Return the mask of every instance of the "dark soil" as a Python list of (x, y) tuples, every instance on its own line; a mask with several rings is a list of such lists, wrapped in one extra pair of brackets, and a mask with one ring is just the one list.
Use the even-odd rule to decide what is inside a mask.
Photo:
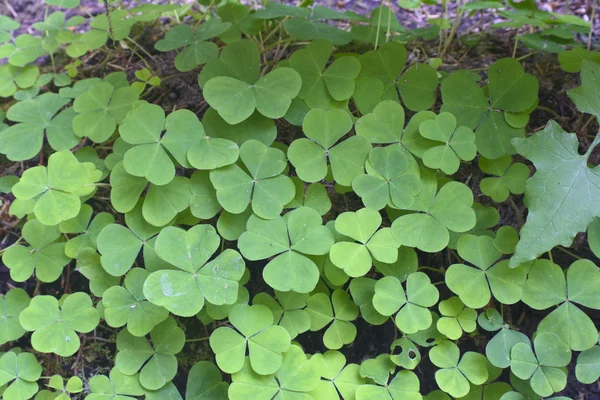
[[(534, 132), (544, 127), (549, 119), (556, 119), (566, 130), (577, 133), (583, 150), (587, 147), (598, 130), (598, 122), (583, 120), (566, 94), (569, 89), (579, 85), (577, 74), (568, 74), (557, 68), (556, 55), (537, 54), (523, 59), (524, 68), (540, 80), (540, 106), (532, 115), (527, 131)], [(156, 53), (151, 45), (160, 35), (160, 26), (148, 26), (134, 29), (135, 38), (153, 55), (146, 60), (163, 80), (161, 87), (150, 92), (145, 100), (160, 105), (168, 112), (174, 109), (188, 108), (201, 117), (207, 106), (197, 84), (197, 70), (182, 74), (173, 67), (173, 53)], [(66, 359), (47, 355), (39, 357), (46, 369), (46, 376), (61, 372), (65, 377), (73, 373), (88, 378), (99, 373), (107, 373), (114, 359), (116, 330), (100, 328), (84, 344), (80, 353)], [(496, 59), (510, 56), (512, 51), (512, 32), (505, 32), (499, 35), (482, 34), (477, 46), (469, 47), (457, 40), (448, 51), (447, 70), (487, 68)], [(355, 323), (359, 334), (354, 343), (342, 349), (349, 362), (357, 363), (387, 352), (397, 333), (392, 320), (380, 326), (372, 326), (359, 318)], [(476, 200), (484, 205), (499, 207), (501, 225), (522, 226), (527, 211), (523, 205), (522, 196), (513, 196), (516, 208), (507, 203), (497, 205), (479, 191), (479, 182), (484, 176), (474, 163), (462, 168), (456, 179), (467, 183), (473, 191)], [(87, 280), (69, 267), (61, 279), (53, 284), (37, 287), (34, 281), (18, 284), (11, 281), (6, 267), (0, 264), (0, 293), (5, 293), (9, 287), (23, 287), (30, 293), (51, 294), (59, 298), (64, 292), (87, 291)], [(43, 19), (44, 9), (38, 0), (8, 1), (0, 5), (0, 13), (13, 14), (22, 24), (21, 32), (31, 32), (31, 23)], [(504, 308), (506, 321), (531, 337), (540, 321), (550, 311), (536, 312), (521, 303)], [(180, 356), (180, 372), (174, 381), (180, 389), (184, 390), (187, 372), (197, 360), (214, 358), (206, 341), (188, 343)], [(87, 74), (105, 74), (117, 70), (124, 70), (133, 78), (133, 71), (144, 66), (141, 61), (124, 53), (120, 53), (100, 70), (97, 56), (89, 56)], [(575, 379), (574, 368), (576, 356), (569, 366), (569, 378), (567, 387), (561, 394), (577, 400), (600, 400), (600, 383), (582, 385)], [(10, 246), (18, 237), (19, 221), (7, 215), (12, 196), (1, 196), (4, 204), (0, 210), (0, 249)], [(428, 18), (439, 16), (440, 7), (426, 7), (418, 11), (397, 10), (399, 19), (406, 27), (422, 27)], [(341, 212), (361, 207), (360, 199), (354, 194), (339, 195), (329, 187), (334, 207), (327, 218), (332, 219)], [(350, 0), (320, 0), (318, 4), (365, 13), (381, 3), (376, 0), (362, 1)], [(418, 367), (423, 394), (437, 388), (433, 376), (435, 369), (428, 359), (426, 349), (421, 349), (423, 360)], [(475, 336), (465, 335), (461, 340), (461, 349), (484, 353), (485, 345), (494, 334), (481, 331)], [(454, 261), (449, 251), (434, 255), (419, 252), (419, 264), (445, 269)], [(193, 318), (182, 323), (188, 339), (205, 337), (220, 324), (205, 326)], [(321, 338), (323, 332), (307, 332), (297, 339), (309, 353), (325, 351)], [(270, 291), (259, 278), (264, 265), (260, 263), (248, 263), (253, 278), (247, 285), (251, 295), (263, 291)], [(25, 169), (36, 164), (37, 160), (21, 163), (9, 163), (0, 155), (0, 175), (19, 174)], [(478, 32), (496, 20), (495, 14), (484, 14), (481, 27), (472, 27), (479, 20), (469, 19), (464, 21), (460, 31)], [(580, 256), (596, 260), (587, 247), (586, 235), (578, 235), (571, 250)], [(281, 121), (278, 126), (279, 140), (285, 142), (300, 134), (298, 128)], [(84, 7), (68, 12), (94, 15), (105, 11), (96, 0), (84, 0)], [(590, 15), (591, 1), (576, 1), (570, 0), (570, 12), (580, 15)], [(571, 256), (555, 250), (554, 261), (565, 266), (575, 261)], [(557, 1), (542, 2), (544, 7), (563, 10), (564, 5)], [(600, 326), (600, 311), (585, 309), (586, 313)], [(434, 55), (438, 46), (434, 44), (422, 43), (419, 47)], [(433, 282), (443, 280), (443, 276), (430, 273)], [(22, 339), (16, 345), (28, 347), (28, 339)], [(506, 370), (499, 380), (509, 380)], [(426, 61), (426, 55), (420, 54), (420, 61)], [(443, 286), (438, 286), (442, 292), (447, 289)], [(592, 163), (598, 165), (600, 157)], [(129, 6), (135, 2), (125, 1)], [(8, 104), (0, 104), (4, 109)]]

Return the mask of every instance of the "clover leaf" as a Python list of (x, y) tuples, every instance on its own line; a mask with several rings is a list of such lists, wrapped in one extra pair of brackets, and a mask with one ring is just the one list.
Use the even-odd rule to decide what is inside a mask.
[(514, 304), (521, 299), (522, 286), (525, 282), (527, 274), (526, 269), (520, 266), (516, 268), (509, 268), (508, 259), (497, 263), (502, 255), (497, 249), (492, 238), (488, 236), (478, 236), (466, 234), (458, 240), (458, 253), (465, 260), (476, 266), (478, 269), (462, 264), (452, 264), (446, 272), (445, 279), (448, 288), (458, 295), (464, 304), (472, 308), (482, 308), (490, 301), (491, 295), (501, 303), (506, 304)]
[(375, 308), (372, 300), (375, 294), (375, 286), (378, 280), (362, 277), (351, 279), (349, 287), (354, 303), (359, 307), (361, 317), (367, 322), (372, 325), (381, 325), (389, 319), (388, 317), (379, 313)]
[(133, 400), (140, 396), (144, 395), (144, 390), (140, 384), (138, 375), (128, 376), (120, 372), (118, 368), (112, 368), (108, 377), (104, 375), (94, 375), (89, 381), (89, 386), (90, 394), (86, 395), (86, 400)]
[(190, 177), (190, 185), (189, 185), (191, 193), (190, 204), (190, 210), (193, 216), (202, 219), (209, 219), (218, 214), (222, 207), (219, 203), (216, 195), (216, 191), (211, 182), (208, 171), (197, 171)]
[(524, 285), (522, 299), (525, 304), (537, 310), (543, 310), (555, 305), (561, 305), (543, 319), (538, 326), (538, 333), (553, 332), (573, 350), (582, 351), (592, 347), (598, 340), (598, 330), (588, 315), (574, 304), (578, 304), (594, 309), (600, 309), (600, 300), (597, 295), (600, 285), (600, 269), (592, 262), (588, 260), (578, 260), (570, 266), (565, 275), (559, 266), (547, 260), (537, 260), (530, 268), (527, 280)]
[(414, 198), (419, 192), (421, 188), (418, 168), (411, 168), (411, 158), (397, 145), (373, 148), (369, 154), (367, 174), (357, 175), (352, 182), (352, 188), (361, 199), (366, 207), (379, 210), (387, 205), (394, 208), (409, 208), (414, 203)]
[(115, 277), (107, 273), (101, 265), (100, 256), (97, 252), (90, 248), (83, 248), (78, 255), (75, 271), (81, 273), (89, 282), (89, 288), (91, 293), (98, 297), (102, 297), (103, 293), (109, 288), (113, 286), (118, 285), (120, 281), (119, 277)]
[(89, 89), (78, 96), (73, 103), (73, 108), (78, 114), (73, 119), (73, 129), (75, 134), (80, 137), (89, 137), (94, 143), (102, 143), (109, 139), (116, 129), (117, 124), (122, 124), (132, 105), (138, 99), (139, 93), (135, 88), (127, 86), (126, 87), (116, 88), (110, 83), (106, 82), (100, 82), (92, 85)]
[(23, 67), (28, 64), (34, 62), (38, 57), (42, 56), (46, 52), (42, 44), (42, 38), (38, 36), (33, 36), (29, 34), (22, 34), (14, 39), (13, 43), (7, 43), (0, 45), (0, 58), (7, 58), (9, 64), (18, 67)]
[(11, 32), (19, 28), (20, 27), (20, 23), (13, 20), (9, 16), (2, 15), (0, 18), (0, 43), (4, 43), (9, 41), (11, 37)]
[(112, 276), (122, 276), (132, 267), (141, 249), (144, 248), (144, 255), (146, 255), (147, 249), (153, 246), (148, 242), (159, 233), (160, 229), (148, 224), (143, 218), (140, 202), (134, 209), (125, 215), (125, 221), (129, 229), (122, 225), (116, 224), (110, 224), (104, 227), (98, 235), (97, 240), (98, 251), (101, 255), (100, 260), (104, 269)]
[(80, 197), (85, 196), (93, 192), (95, 188), (94, 184), (100, 177), (101, 171), (96, 170), (94, 165), (90, 163), (81, 163), (68, 149), (51, 154), (48, 160), (48, 167), (39, 166), (27, 169), (23, 174), (19, 182), (13, 186), (13, 193), (17, 199), (27, 200), (34, 199), (35, 203), (33, 211), (37, 219), (44, 225), (54, 225), (77, 216), (81, 206)]
[(461, 359), (459, 347), (449, 340), (445, 340), (430, 350), (429, 356), (433, 364), (440, 368), (435, 374), (435, 379), (440, 389), (454, 397), (462, 397), (467, 395), (471, 390), (469, 382), (475, 385), (481, 385), (487, 381), (488, 377), (488, 371), (486, 367), (486, 359), (483, 355), (473, 352), (466, 352)]
[(199, 361), (190, 369), (186, 389), (186, 399), (189, 400), (212, 399), (219, 400), (223, 400), (227, 399), (228, 384), (222, 381), (221, 371), (211, 362), (205, 361)]
[(322, 354), (316, 354), (311, 357), (312, 362), (319, 371), (322, 378), (317, 388), (309, 393), (315, 398), (337, 399), (340, 395), (344, 399), (353, 399), (356, 388), (366, 383), (366, 379), (362, 378), (359, 373), (360, 366), (352, 363), (346, 364), (346, 358), (341, 352), (333, 350), (329, 350)]
[[(396, 365), (406, 369), (414, 370), (421, 361), (421, 354), (414, 342), (405, 337), (393, 341), (389, 349), (391, 350), (390, 359)], [(401, 350), (396, 351), (397, 347)]]
[(420, 383), (416, 374), (412, 371), (402, 370), (404, 371), (399, 371), (391, 381), (383, 386), (370, 384), (359, 385), (356, 390), (356, 400), (378, 399), (387, 400), (395, 400), (419, 398)]
[(488, 308), (481, 312), (478, 317), (477, 321), (480, 327), (489, 332), (494, 332), (499, 330), (503, 327), (504, 323), (502, 316), (495, 308)]
[(449, 175), (453, 174), (458, 171), (460, 164), (460, 160), (469, 161), (473, 160), (477, 153), (477, 149), (475, 145), (475, 134), (470, 128), (463, 126), (457, 127), (456, 117), (448, 112), (442, 112), (433, 119), (425, 121), (419, 126), (419, 131), (422, 136), (435, 142), (442, 142), (444, 145), (438, 145), (427, 150), (423, 155), (423, 163), (428, 167), (434, 169), (439, 169)]
[(187, 72), (213, 59), (216, 59), (218, 55), (218, 48), (216, 44), (208, 40), (220, 35), (227, 31), (232, 25), (227, 22), (223, 22), (218, 19), (212, 19), (201, 24), (195, 29), (186, 24), (180, 24), (173, 27), (168, 30), (164, 38), (156, 42), (155, 49), (162, 52), (183, 48), (179, 52), (175, 58), (175, 65), (176, 69), (182, 72)]
[(362, 114), (372, 112), (376, 105), (383, 100), (391, 100), (398, 102), (400, 97), (407, 108), (413, 111), (419, 111), (429, 109), (435, 101), (435, 94), (438, 83), (437, 74), (433, 68), (426, 64), (414, 64), (403, 73), (407, 57), (406, 48), (398, 42), (391, 41), (374, 50), (365, 53), (358, 58), (362, 66), (361, 72), (357, 80), (356, 88), (353, 98)]
[(337, 46), (341, 46), (347, 44), (352, 41), (352, 34), (345, 30), (339, 28), (326, 22), (322, 22), (311, 20), (304, 18), (291, 18), (282, 22), (283, 27), (290, 36), (295, 39), (301, 41), (321, 40), (326, 39)]
[(292, 345), (283, 355), (281, 366), (274, 375), (259, 375), (251, 366), (251, 359), (247, 358), (241, 370), (233, 375), (228, 394), (231, 400), (241, 400), (249, 398), (310, 398), (309, 393), (318, 387), (320, 382), (318, 370), (314, 367), (315, 362), (308, 358), (298, 345)]
[(328, 326), (323, 336), (323, 343), (329, 349), (335, 350), (340, 349), (343, 345), (352, 343), (356, 337), (357, 333), (356, 326), (349, 322), (355, 320), (358, 316), (358, 308), (352, 301), (349, 294), (340, 289), (336, 289), (330, 297), (324, 293), (317, 293), (311, 296), (307, 301), (307, 312), (309, 313), (311, 321), (310, 331), (318, 331)]
[(15, 94), (18, 89), (27, 89), (33, 87), (39, 76), (39, 68), (36, 66), (17, 67), (7, 64), (0, 66), (0, 97), (9, 97)]
[(392, 235), (391, 229), (387, 228), (378, 229), (382, 221), (381, 215), (373, 209), (364, 208), (354, 212), (344, 212), (337, 217), (335, 223), (336, 231), (356, 241), (341, 241), (334, 244), (330, 252), (330, 258), (334, 265), (342, 269), (351, 277), (357, 277), (365, 275), (372, 268), (372, 257), (381, 262), (393, 263), (397, 260), (399, 245)]
[(70, 149), (81, 140), (73, 134), (72, 121), (75, 114), (72, 108), (68, 108), (58, 114), (59, 110), (69, 103), (68, 99), (61, 98), (58, 94), (50, 93), (45, 93), (33, 99), (20, 102), (12, 106), (7, 113), (7, 119), (18, 123), (0, 132), (0, 152), (7, 155), (10, 160), (17, 161), (27, 160), (38, 154), (42, 147), (44, 135), (45, 133), (51, 147), (57, 151)]
[(396, 365), (391, 360), (390, 355), (385, 353), (377, 356), (377, 357), (363, 361), (360, 366), (359, 372), (362, 377), (370, 379), (380, 385), (385, 385), (388, 383), (389, 377), (396, 369)]
[(323, 184), (319, 183), (313, 183), (306, 185), (302, 180), (297, 177), (292, 177), (295, 187), (295, 196), (293, 200), (286, 204), (285, 208), (298, 208), (304, 206), (312, 208), (317, 211), (320, 215), (324, 215), (328, 213), (332, 205), (327, 190)]
[(285, 291), (292, 290), (299, 293), (308, 293), (314, 289), (319, 279), (319, 270), (313, 261), (305, 255), (320, 255), (327, 254), (334, 243), (333, 235), (322, 223), (321, 217), (314, 209), (307, 207), (301, 207), (287, 214), (285, 220), (282, 216), (267, 220), (252, 215), (248, 221), (247, 230), (239, 238), (238, 245), (243, 256), (253, 261), (274, 257), (263, 269), (263, 276), (267, 284), (276, 290)]
[(83, 383), (80, 377), (74, 376), (70, 377), (65, 384), (65, 380), (59, 375), (54, 375), (50, 378), (47, 386), (56, 390), (57, 392), (52, 392), (53, 399), (58, 400), (69, 400), (71, 399), (70, 395), (75, 395), (79, 393), (83, 392)]
[[(476, 225), (476, 217), (473, 208), (473, 195), (470, 189), (462, 183), (453, 181), (442, 186), (436, 194), (434, 189), (437, 184), (433, 183), (429, 189), (420, 191), (420, 201), (415, 201), (412, 208), (420, 212), (418, 213), (404, 215), (394, 220), (391, 228), (394, 238), (402, 245), (417, 248), (426, 252), (438, 252), (448, 245), (450, 237), (448, 231), (459, 232), (466, 232)], [(422, 177), (423, 187), (425, 185)]]
[(298, 139), (293, 141), (288, 150), (288, 156), (297, 173), (299, 178), (306, 182), (315, 182), (324, 179), (328, 172), (327, 163), (329, 159), (334, 180), (338, 183), (345, 186), (351, 185), (353, 178), (364, 172), (364, 164), (371, 148), (369, 141), (362, 136), (353, 136), (335, 145), (343, 137), (352, 129), (352, 118), (346, 111), (337, 109), (328, 110), (320, 109), (314, 109), (307, 113), (302, 123), (303, 131), (307, 138)]
[(151, 346), (145, 337), (137, 337), (130, 334), (128, 330), (121, 330), (117, 337), (117, 353), (115, 365), (123, 374), (131, 376), (139, 373), (140, 384), (147, 390), (157, 390), (161, 388), (175, 377), (177, 370), (177, 360), (175, 355), (182, 350), (185, 342), (185, 334), (173, 318), (168, 318), (153, 328), (150, 333), (152, 344)]
[(440, 332), (452, 340), (457, 340), (462, 336), (463, 332), (473, 332), (476, 328), (477, 312), (473, 309), (466, 307), (459, 297), (455, 296), (441, 302), (438, 307), (442, 316), (437, 322), (437, 327)]
[(294, 198), (295, 192), (295, 186), (290, 178), (282, 174), (287, 165), (285, 154), (281, 150), (268, 147), (262, 143), (255, 140), (251, 140), (244, 143), (240, 149), (240, 158), (247, 171), (235, 164), (210, 171), (210, 178), (217, 192), (217, 199), (226, 211), (235, 214), (239, 214), (246, 210), (250, 202), (253, 213), (262, 218), (269, 219), (277, 217), (282, 211), (284, 206)]
[(175, 315), (184, 316), (192, 316), (198, 313), (204, 305), (205, 300), (215, 305), (232, 304), (237, 300), (238, 284), (244, 273), (245, 266), (242, 257), (234, 250), (226, 249), (210, 262), (209, 260), (219, 246), (221, 240), (213, 227), (209, 225), (196, 225), (187, 231), (176, 227), (168, 227), (163, 229), (157, 237), (155, 247), (156, 254), (163, 260), (175, 266), (176, 270), (161, 270), (151, 273), (145, 281), (143, 291), (144, 295), (151, 303), (164, 307)]
[(310, 326), (310, 317), (305, 309), (307, 300), (310, 295), (303, 293), (297, 293), (292, 291), (286, 292), (276, 291), (275, 292), (276, 299), (264, 292), (257, 294), (253, 299), (253, 304), (261, 304), (267, 306), (273, 314), (274, 318), (274, 323), (283, 327), (287, 330), (292, 340), (301, 334), (309, 330)]
[(481, 157), (479, 159), (479, 166), (481, 170), (487, 174), (494, 175), (494, 177), (487, 177), (481, 180), (480, 185), (480, 189), (486, 196), (490, 196), (495, 202), (503, 202), (509, 197), (510, 193), (517, 194), (522, 194), (525, 192), (526, 184), (530, 171), (528, 167), (521, 163), (512, 161), (512, 157), (507, 154), (497, 159), (491, 160)]
[(277, 129), (274, 120), (266, 117), (257, 112), (253, 113), (247, 120), (235, 125), (229, 125), (213, 108), (208, 108), (205, 113), (202, 119), (202, 123), (208, 137), (226, 139), (235, 143), (240, 146), (247, 141), (254, 140), (261, 142), (267, 146), (271, 146), (275, 140), (277, 135)]
[[(187, 160), (187, 153), (192, 144), (199, 142), (203, 136), (203, 128), (195, 115), (190, 110), (179, 110), (172, 113), (166, 119), (163, 109), (159, 106), (147, 103), (141, 103), (128, 112), (119, 129), (120, 136), (127, 143), (135, 145), (125, 153), (123, 160), (123, 166), (128, 173), (134, 176), (146, 178), (150, 182), (159, 186), (165, 185), (172, 181), (175, 175), (175, 167), (168, 154), (174, 157), (182, 166), (189, 167)], [(166, 130), (165, 135), (160, 135), (165, 126)]]
[(212, 106), (227, 123), (235, 125), (249, 118), (256, 110), (266, 117), (275, 119), (283, 117), (291, 105), (292, 99), (296, 97), (301, 87), (301, 79), (297, 72), (291, 68), (281, 67), (270, 72), (252, 84), (231, 77), (216, 77), (208, 81), (204, 86), (203, 94), (208, 104)]
[(529, 73), (525, 73), (520, 63), (512, 58), (504, 58), (495, 62), (489, 67), (488, 78), (488, 90), (489, 98), (473, 79), (461, 72), (455, 72), (442, 82), (441, 89), (443, 104), (441, 111), (453, 114), (457, 119), (458, 125), (474, 129), (476, 133), (475, 143), (480, 154), (489, 159), (495, 159), (507, 154), (514, 154), (515, 150), (511, 144), (511, 138), (524, 137), (524, 129), (512, 127), (506, 120), (504, 112), (518, 113), (523, 112), (530, 113), (530, 109), (536, 104), (539, 84), (536, 78)]
[(585, 384), (590, 384), (596, 382), (600, 379), (600, 346), (595, 346), (586, 350), (579, 354), (575, 371), (576, 375), (578, 381)]
[(227, 31), (220, 35), (220, 39), (225, 43), (230, 43), (241, 38), (243, 32), (245, 35), (256, 35), (262, 28), (262, 21), (256, 18), (255, 13), (250, 13), (250, 9), (247, 5), (232, 3), (228, 3), (217, 8), (216, 12), (222, 21), (231, 23), (230, 27)]
[(64, 254), (65, 243), (56, 240), (60, 238), (60, 233), (57, 226), (49, 226), (42, 224), (39, 220), (33, 219), (25, 223), (22, 232), (23, 237), (31, 246), (16, 245), (9, 247), (4, 253), (2, 259), (4, 263), (10, 270), (11, 279), (19, 282), (23, 282), (30, 278), (34, 272), (37, 278), (43, 282), (53, 282), (57, 280), (61, 274), (65, 265), (72, 259)]
[(355, 89), (355, 80), (361, 70), (361, 65), (357, 58), (350, 56), (343, 56), (338, 58), (326, 68), (333, 51), (333, 44), (324, 38), (311, 41), (306, 48), (294, 52), (289, 60), (290, 66), (299, 73), (302, 80), (302, 86), (297, 96), (304, 101), (310, 109), (321, 108), (327, 108), (336, 102), (345, 101), (351, 97)]
[(64, 251), (66, 255), (71, 258), (76, 258), (82, 249), (87, 248), (96, 249), (96, 240), (101, 230), (108, 225), (114, 223), (114, 218), (111, 213), (104, 212), (98, 213), (92, 220), (93, 208), (85, 203), (81, 208), (79, 214), (74, 218), (61, 222), (59, 225), (60, 232), (66, 234), (80, 234), (66, 242)]
[(396, 326), (403, 332), (407, 334), (412, 334), (425, 329), (429, 328), (432, 323), (432, 319), (431, 312), (427, 309), (436, 304), (439, 298), (439, 293), (437, 289), (431, 282), (428, 276), (421, 272), (414, 272), (408, 276), (405, 293), (399, 280), (393, 276), (389, 276), (379, 279), (375, 285), (375, 293), (372, 300), (374, 308), (382, 315), (389, 316), (397, 312), (395, 319)]
[(511, 329), (508, 325), (504, 325), (500, 331), (490, 340), (486, 346), (486, 356), (491, 364), (498, 368), (508, 368), (511, 363), (511, 349), (518, 343), (524, 343), (530, 346), (530, 339), (524, 334), (515, 330)]
[(251, 40), (242, 39), (233, 42), (224, 47), (220, 54), (219, 58), (209, 61), (203, 68), (198, 77), (199, 86), (204, 89), (207, 82), (213, 78), (218, 77), (228, 77), (243, 81), (251, 85), (255, 83), (259, 79), (260, 69), (260, 53), (255, 42)]
[(21, 399), (26, 400), (31, 398), (38, 392), (39, 388), (37, 382), (40, 378), (42, 374), (42, 367), (38, 362), (33, 354), (27, 353), (21, 353), (17, 355), (15, 352), (10, 351), (3, 354), (0, 358), (0, 387), (4, 385), (9, 384), (2, 394), (5, 399)]
[(20, 288), (15, 288), (10, 290), (0, 297), (0, 345), (16, 340), (22, 337), (26, 332), (20, 324), (19, 321), (19, 314), (29, 305), (30, 299), (26, 292)]
[(32, 347), (41, 353), (54, 353), (60, 356), (66, 357), (76, 353), (80, 345), (80, 340), (76, 332), (87, 333), (95, 329), (99, 322), (98, 312), (93, 306), (92, 300), (86, 293), (78, 292), (66, 297), (60, 307), (57, 299), (51, 296), (39, 295), (34, 297), (27, 308), (22, 311), (19, 318), (20, 323), (25, 330), (34, 332), (31, 338)]
[(563, 369), (571, 360), (571, 352), (568, 345), (563, 342), (558, 336), (553, 333), (548, 332), (541, 333), (534, 338), (533, 349), (530, 344), (522, 343), (518, 343), (511, 349), (511, 370), (519, 379), (530, 380), (531, 388), (540, 396), (547, 397), (566, 388), (567, 376)]
[[(537, 172), (527, 181), (525, 196), (529, 209), (527, 219), (521, 230), (521, 238), (511, 259), (511, 266), (515, 266), (534, 259), (557, 245), (569, 246), (577, 233), (585, 231), (587, 226), (600, 211), (597, 200), (600, 195), (600, 174), (596, 168), (591, 169), (586, 165), (595, 145), (591, 145), (583, 156), (578, 153), (579, 144), (576, 134), (565, 132), (555, 121), (550, 121), (545, 128), (526, 139), (514, 140), (515, 147), (520, 154), (534, 163)], [(542, 206), (542, 204), (552, 204), (553, 206)]]
[(109, 326), (117, 328), (126, 325), (129, 333), (134, 336), (139, 337), (144, 336), (149, 333), (160, 323), (168, 317), (168, 311), (147, 301), (143, 294), (143, 285), (149, 274), (145, 269), (135, 268), (128, 272), (123, 283), (124, 286), (112, 286), (103, 293), (104, 318)]
[(267, 307), (259, 304), (251, 306), (244, 304), (238, 304), (231, 309), (229, 316), (229, 321), (236, 330), (228, 327), (219, 327), (210, 335), (210, 345), (216, 356), (216, 362), (220, 369), (227, 373), (233, 374), (242, 371), (244, 367), (247, 348), (249, 356), (249, 364), (254, 372), (260, 375), (269, 375), (275, 373), (282, 365), (282, 354), (290, 349), (290, 337), (286, 329), (277, 325), (273, 325), (273, 315)]

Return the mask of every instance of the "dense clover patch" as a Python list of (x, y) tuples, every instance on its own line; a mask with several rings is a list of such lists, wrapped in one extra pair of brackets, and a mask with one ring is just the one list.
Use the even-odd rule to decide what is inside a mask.
[[(9, 233), (17, 238), (0, 251), (11, 280), (0, 285), (0, 397), (7, 400), (202, 400), (354, 400), (535, 399), (563, 392), (570, 378), (589, 385), (600, 378), (600, 345), (596, 312), (600, 307), (600, 268), (568, 250), (577, 234), (587, 231), (590, 251), (600, 256), (600, 167), (591, 165), (600, 134), (581, 153), (579, 137), (552, 121), (534, 133), (528, 122), (538, 108), (539, 81), (514, 56), (496, 59), (481, 75), (443, 63), (455, 32), (443, 16), (430, 28), (409, 30), (399, 24), (388, 5), (377, 7), (370, 16), (270, 2), (258, 7), (201, 0), (196, 5), (146, 4), (126, 10), (106, 3), (107, 11), (87, 19), (54, 9), (79, 7), (79, 0), (46, 0), (46, 18), (31, 27), (43, 36), (13, 33), (21, 26), (7, 16), (0, 16), (0, 96), (0, 155), (14, 163), (0, 179), (1, 208), (14, 217)], [(559, 53), (558, 62), (565, 71), (581, 73), (581, 85), (567, 92), (578, 111), (600, 119), (600, 56), (581, 47), (574, 34), (588, 34), (591, 24), (572, 16), (527, 9), (533, 2), (460, 2), (460, 13), (494, 7), (506, 21), (494, 27), (517, 28), (516, 45)], [(199, 99), (194, 110), (180, 107), (168, 81), (190, 78)], [(422, 40), (439, 40), (439, 55), (429, 58), (421, 56)], [(544, 312), (537, 326), (527, 330), (520, 325), (533, 309)], [(177, 74), (164, 77), (162, 63), (173, 63)], [(125, 59), (141, 68), (114, 72)], [(417, 6), (420, 1), (399, 1), (400, 7)], [(506, 218), (506, 209), (517, 214), (517, 223)], [(150, 38), (139, 44), (138, 27)], [(521, 216), (521, 194), (528, 216)], [(36, 62), (46, 56), (51, 65)], [(564, 257), (577, 257), (569, 266)], [(518, 35), (525, 25), (532, 31)]]

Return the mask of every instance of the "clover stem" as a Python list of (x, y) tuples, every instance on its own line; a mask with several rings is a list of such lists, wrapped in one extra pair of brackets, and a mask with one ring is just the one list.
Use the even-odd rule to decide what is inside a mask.
[(548, 251), (547, 256), (548, 254), (549, 260), (553, 263), (554, 263), (553, 258), (551, 251)]
[(201, 17), (197, 22), (194, 28), (194, 30), (197, 28), (204, 19), (208, 13), (212, 8), (214, 4), (214, 0), (211, 0), (205, 11)]
[(592, 38), (593, 33), (594, 29), (594, 22), (596, 10), (596, 6), (597, 0), (593, 0), (592, 5), (592, 12), (590, 22), (591, 26), (590, 27), (590, 31), (588, 35), (587, 48), (589, 50), (591, 50)]
[(508, 197), (511, 207), (515, 213), (516, 218), (520, 225), (523, 225), (524, 221), (523, 222), (523, 217), (520, 210), (516, 204), (513, 198), (509, 194), (509, 197)]
[(579, 260), (583, 258), (582, 257), (577, 255), (574, 253), (561, 246), (556, 246), (556, 248), (564, 253), (569, 255), (574, 258)]
[(446, 38), (444, 47), (442, 51), (438, 57), (443, 58), (443, 56), (446, 52), (455, 36), (459, 25), (460, 25), (462, 18), (462, 14), (460, 11), (462, 4), (462, 0), (459, 0), (458, 4), (457, 5), (456, 13), (450, 33), (447, 38)]
[(374, 50), (377, 50), (379, 42), (379, 35), (381, 23), (381, 8), (379, 11), (377, 27), (375, 43), (374, 48)]
[(264, 41), (265, 43), (269, 39), (281, 28), (283, 23), (290, 18), (288, 17), (290, 16), (285, 16), (280, 22), (270, 33), (265, 36)]
[(184, 341), (187, 343), (194, 342), (197, 342), (209, 340), (210, 336), (205, 337), (192, 339), (188, 339)]
[(418, 271), (425, 270), (426, 270), (438, 273), (442, 275), (446, 274), (444, 273), (446, 272), (442, 269), (434, 268), (432, 267), (422, 266), (418, 268)]
[[(157, 75), (153, 69), (143, 56), (133, 48), (130, 47), (130, 50), (141, 60), (148, 70), (150, 70), (153, 75)], [(139, 45), (131, 38), (127, 37), (126, 39), (127, 39), (132, 43), (133, 43), (135, 47), (138, 47), (144, 52), (152, 58), (152, 57), (148, 52)]]
[(513, 49), (512, 58), (516, 58), (516, 54), (519, 41), (519, 28), (517, 28), (515, 37), (515, 41)]

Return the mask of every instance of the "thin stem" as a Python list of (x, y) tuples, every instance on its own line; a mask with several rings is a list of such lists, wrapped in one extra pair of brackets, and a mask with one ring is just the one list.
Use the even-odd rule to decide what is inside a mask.
[(597, 0), (593, 0), (592, 5), (592, 12), (590, 22), (590, 31), (588, 37), (587, 49), (591, 51), (592, 37), (594, 29), (594, 22), (596, 10), (596, 6)]
[(444, 275), (445, 273), (445, 271), (441, 269), (434, 268), (432, 267), (422, 266), (418, 268), (418, 271), (425, 270), (426, 270), (438, 273)]
[(375, 44), (374, 49), (377, 50), (379, 41), (379, 37), (381, 22), (381, 8), (379, 11), (377, 28)]
[(512, 58), (516, 58), (516, 54), (518, 46), (519, 40), (519, 29), (518, 27), (516, 33), (515, 37), (515, 41), (513, 49)]
[(280, 22), (266, 37), (265, 35), (264, 42), (266, 42), (281, 28), (283, 23), (288, 19), (291, 17), (287, 16), (280, 21)]
[(197, 342), (205, 341), (210, 339), (210, 336), (205, 337), (192, 339), (189, 339), (185, 340), (186, 343)]
[(554, 263), (553, 258), (551, 251), (548, 251), (547, 253), (550, 261), (553, 263)]
[(201, 17), (197, 22), (194, 27), (195, 30), (201, 23), (204, 19), (208, 13), (212, 8), (214, 4), (214, 0), (211, 0), (211, 1), (207, 7), (207, 8)]
[(456, 13), (452, 28), (450, 33), (446, 40), (446, 42), (444, 48), (439, 56), (441, 58), (443, 57), (453, 40), (462, 19), (462, 13), (461, 11), (462, 1), (459, 1), (457, 5)]
[(556, 248), (564, 253), (569, 255), (574, 258), (579, 260), (583, 258), (579, 256), (572, 252), (561, 246), (557, 246)]

